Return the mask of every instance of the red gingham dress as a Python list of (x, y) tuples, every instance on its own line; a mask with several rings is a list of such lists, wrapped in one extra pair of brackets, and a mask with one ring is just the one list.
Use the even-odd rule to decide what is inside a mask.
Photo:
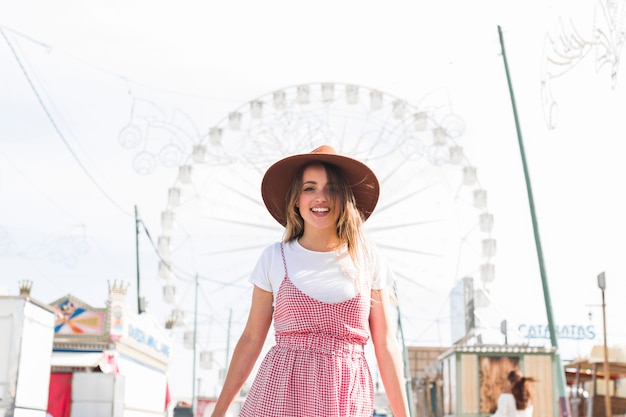
[(276, 343), (264, 358), (240, 413), (240, 417), (371, 417), (373, 413), (373, 400), (374, 396), (372, 378), (364, 353), (364, 346), (369, 338), (369, 326), (368, 322), (370, 307), (369, 291), (363, 291), (347, 301), (331, 304), (319, 301), (308, 296), (293, 285), (289, 278), (284, 253), (281, 246), (285, 276), (279, 288), (275, 304), (274, 323)]

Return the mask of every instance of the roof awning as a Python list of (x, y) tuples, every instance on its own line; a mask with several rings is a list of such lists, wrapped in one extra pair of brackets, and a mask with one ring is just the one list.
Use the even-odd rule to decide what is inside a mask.
[[(568, 364), (564, 364), (564, 369), (580, 369), (581, 373), (591, 376), (594, 371), (597, 373), (603, 374), (605, 369), (604, 364), (604, 346), (597, 345), (593, 346), (589, 356), (577, 359)], [(626, 350), (621, 347), (607, 347), (608, 355), (608, 363), (609, 371), (612, 376), (626, 374)]]
[(103, 358), (103, 352), (52, 352), (51, 363), (51, 367), (85, 367), (89, 368), (98, 366)]

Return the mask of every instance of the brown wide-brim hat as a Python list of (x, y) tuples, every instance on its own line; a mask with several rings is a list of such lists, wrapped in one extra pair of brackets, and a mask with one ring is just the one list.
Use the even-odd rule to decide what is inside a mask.
[(290, 156), (276, 162), (267, 170), (262, 181), (261, 189), (263, 200), (269, 212), (281, 225), (286, 226), (286, 196), (294, 178), (303, 166), (312, 162), (318, 162), (331, 164), (337, 167), (346, 177), (355, 197), (357, 207), (366, 221), (375, 209), (379, 196), (379, 182), (372, 170), (362, 162), (345, 156), (339, 155), (333, 147), (326, 145), (322, 145), (309, 153)]

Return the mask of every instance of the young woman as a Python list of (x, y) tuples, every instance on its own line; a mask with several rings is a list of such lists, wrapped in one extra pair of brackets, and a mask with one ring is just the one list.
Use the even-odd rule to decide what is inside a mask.
[(330, 146), (321, 146), (310, 153), (291, 156), (277, 162), (268, 169), (262, 181), (262, 195), (268, 211), (285, 229), (284, 239), (264, 249), (250, 278), (254, 286), (248, 321), (234, 351), (226, 379), (212, 416), (223, 417), (250, 374), (261, 351), (273, 319), (276, 342), (264, 358), (243, 406), (240, 416), (305, 417), (331, 416), (372, 417), (374, 392), (370, 371), (364, 355), (364, 346), (371, 337), (381, 377), (394, 417), (409, 416), (401, 355), (390, 321), (393, 311), (388, 290), (390, 278), (367, 243), (361, 225), (373, 212), (379, 197), (379, 184), (373, 172), (361, 162), (338, 154)]

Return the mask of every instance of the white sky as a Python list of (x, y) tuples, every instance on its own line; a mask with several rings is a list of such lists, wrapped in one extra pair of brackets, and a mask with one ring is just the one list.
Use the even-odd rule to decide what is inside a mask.
[[(150, 100), (163, 108), (181, 108), (201, 135), (223, 120), (229, 112), (264, 94), (299, 84), (326, 82), (348, 83), (374, 88), (416, 105), (442, 96), (465, 123), (463, 142), (466, 155), (477, 168), (481, 186), (488, 191), (489, 211), (495, 215), (496, 279), (490, 286), (494, 309), (513, 324), (547, 324), (524, 179), (497, 29), (502, 26), (530, 173), (555, 320), (558, 325), (596, 325), (596, 343), (601, 343), (601, 294), (596, 285), (596, 274), (606, 270), (608, 343), (624, 344), (626, 336), (619, 319), (625, 314), (626, 237), (623, 157), (625, 149), (623, 118), (626, 102), (622, 69), (617, 68), (617, 85), (612, 89), (609, 64), (597, 69), (596, 48), (560, 77), (552, 79), (552, 94), (559, 106), (556, 128), (547, 129), (541, 97), (541, 72), (551, 47), (545, 47), (546, 34), (556, 35), (560, 21), (586, 41), (592, 41), (594, 27), (607, 28), (599, 13), (601, 2), (425, 1), (264, 2), (136, 1), (126, 2), (32, 1), (12, 2), (0, 0), (0, 26), (8, 40), (0, 38), (0, 283), (14, 294), (20, 279), (34, 280), (33, 296), (47, 303), (69, 292), (95, 306), (104, 306), (108, 281), (123, 280), (135, 285), (135, 241), (133, 207), (136, 203), (155, 241), (160, 232), (159, 215), (166, 205), (167, 190), (175, 181), (178, 169), (160, 167), (150, 176), (139, 176), (131, 167), (133, 153), (120, 147), (117, 136), (131, 116), (130, 97)], [(145, 237), (140, 239), (142, 284), (159, 320), (168, 314), (160, 301), (161, 282), (155, 276), (156, 258)], [(586, 353), (588, 343), (562, 342), (565, 357)], [(57, 126), (51, 124), (23, 72), (27, 73)], [(624, 25), (624, 2), (620, 2), (617, 23)], [(189, 282), (181, 284), (179, 290), (189, 301)], [(221, 333), (225, 325), (208, 322), (207, 327)], [(432, 338), (416, 341), (424, 346), (438, 343)], [(233, 289), (245, 294), (245, 280)], [(68, 235), (84, 237), (73, 241), (64, 240)], [(204, 294), (202, 301), (209, 302), (213, 292)], [(256, 215), (263, 208), (249, 209)]]

